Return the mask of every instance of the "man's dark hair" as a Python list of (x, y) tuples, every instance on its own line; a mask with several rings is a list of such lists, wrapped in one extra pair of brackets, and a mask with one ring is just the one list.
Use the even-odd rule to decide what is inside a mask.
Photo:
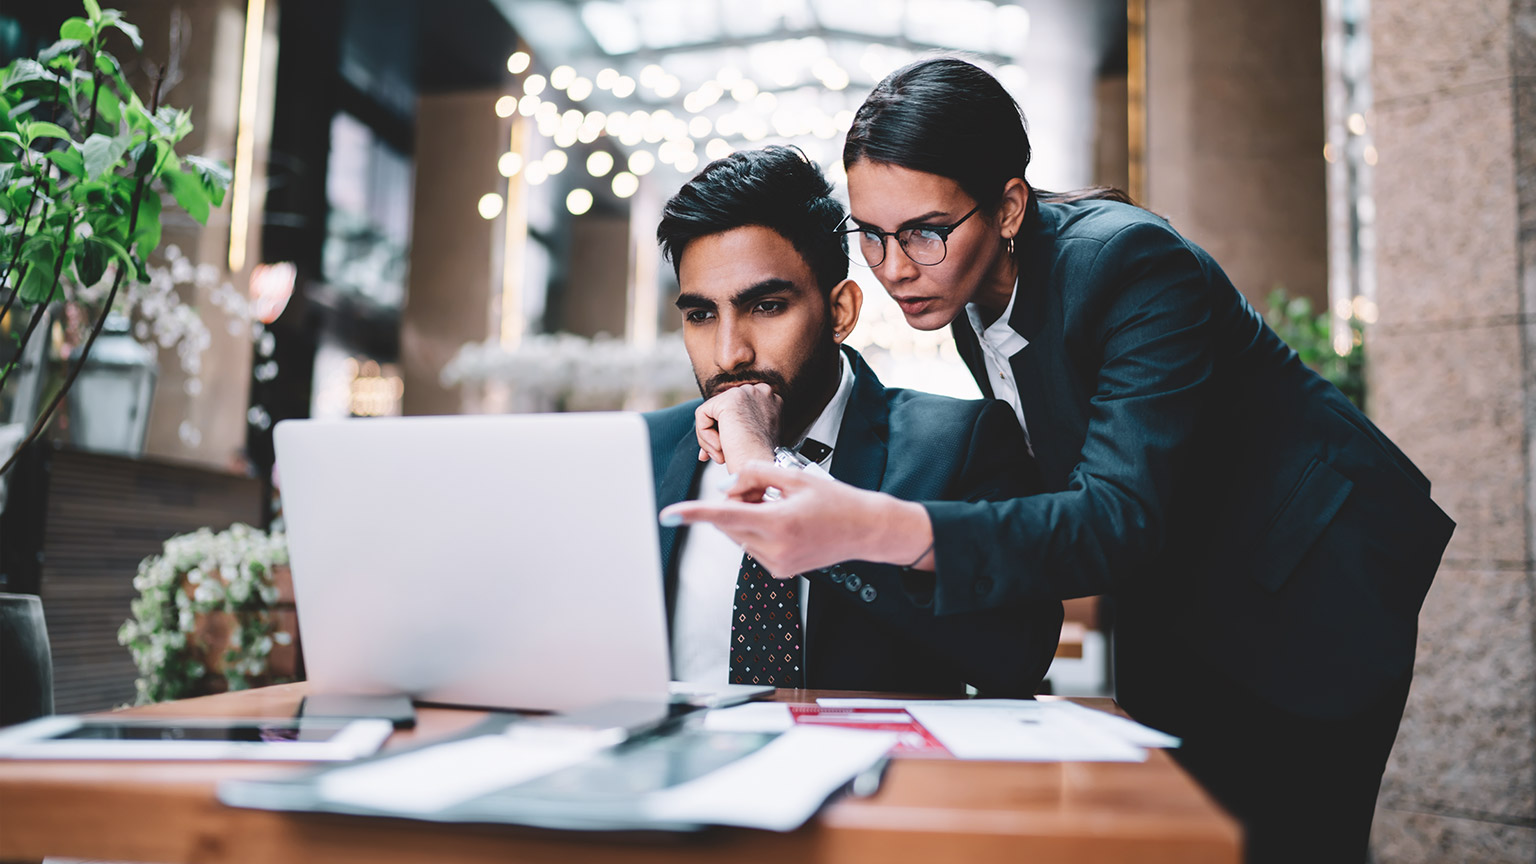
[(787, 239), (810, 267), (820, 289), (825, 293), (848, 277), (847, 238), (834, 232), (846, 216), (843, 206), (832, 197), (832, 188), (819, 169), (797, 147), (771, 146), (757, 150), (739, 151), (709, 164), (666, 203), (656, 234), (664, 254), (678, 273), (682, 255), (691, 241), (746, 226), (764, 226)]

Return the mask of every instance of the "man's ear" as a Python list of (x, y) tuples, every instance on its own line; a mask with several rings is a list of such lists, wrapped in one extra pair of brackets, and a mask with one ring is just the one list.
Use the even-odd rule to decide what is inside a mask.
[(835, 341), (840, 344), (847, 338), (857, 323), (862, 307), (863, 295), (860, 286), (851, 279), (845, 279), (829, 291), (829, 306)]
[(1005, 185), (1001, 201), (997, 211), (1000, 234), (1003, 238), (1010, 239), (1017, 236), (1021, 228), (1031, 191), (1027, 183), (1022, 178), (1011, 178)]

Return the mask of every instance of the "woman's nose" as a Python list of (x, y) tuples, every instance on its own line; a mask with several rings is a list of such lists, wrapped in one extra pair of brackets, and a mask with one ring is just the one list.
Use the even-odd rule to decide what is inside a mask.
[(878, 266), (873, 268), (877, 277), (886, 285), (899, 284), (914, 278), (918, 272), (915, 264), (901, 247), (895, 237), (885, 237), (884, 241), (886, 245), (884, 258)]

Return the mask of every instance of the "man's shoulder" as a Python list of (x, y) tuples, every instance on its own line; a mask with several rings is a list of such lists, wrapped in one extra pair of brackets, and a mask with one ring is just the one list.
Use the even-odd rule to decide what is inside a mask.
[(703, 400), (695, 399), (672, 407), (642, 413), (642, 417), (646, 422), (650, 436), (653, 454), (660, 458), (668, 456), (685, 434), (691, 433), (694, 427), (695, 412)]

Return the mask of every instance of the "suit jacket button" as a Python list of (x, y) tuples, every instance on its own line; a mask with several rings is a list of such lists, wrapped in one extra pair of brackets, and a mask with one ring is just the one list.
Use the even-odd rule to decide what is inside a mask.
[(863, 583), (860, 577), (856, 574), (848, 574), (846, 577), (845, 586), (848, 590), (857, 592)]
[(877, 589), (872, 585), (865, 585), (860, 594), (861, 599), (866, 603), (873, 602), (877, 596)]
[(827, 572), (832, 582), (839, 584), (844, 583), (845, 575), (842, 571), (836, 568), (830, 568)]
[(985, 595), (991, 592), (993, 585), (993, 581), (989, 578), (984, 577), (977, 580), (974, 584), (974, 590), (977, 595)]

